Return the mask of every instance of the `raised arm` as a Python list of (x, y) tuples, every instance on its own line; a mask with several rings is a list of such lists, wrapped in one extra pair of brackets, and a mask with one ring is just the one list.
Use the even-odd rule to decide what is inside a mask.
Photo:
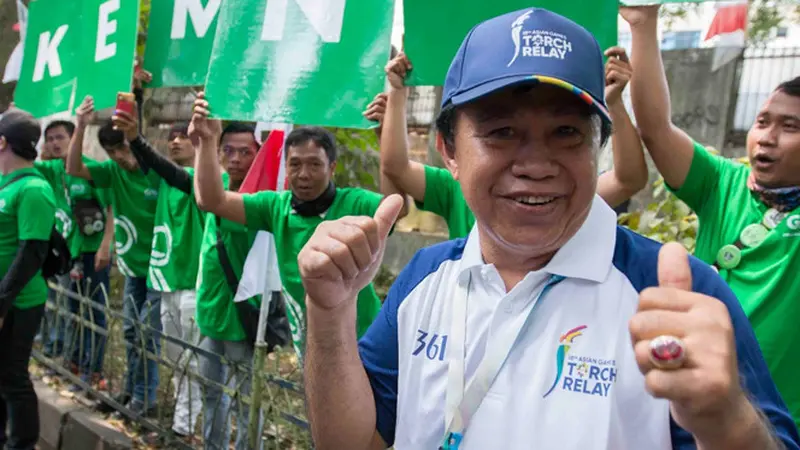
[[(384, 93), (379, 93), (368, 106), (364, 114), (367, 119), (375, 121), (380, 125), (374, 130), (380, 144), (382, 138), (383, 126), (386, 111), (388, 94)], [(380, 173), (380, 190), (383, 195), (390, 195), (396, 193), (401, 194), (404, 199), (404, 204), (398, 219), (405, 217), (408, 213), (409, 209), (409, 205), (407, 196), (397, 188), (390, 178), (381, 170)]]
[(189, 129), (190, 136), (198, 138), (200, 144), (197, 154), (194, 182), (195, 198), (199, 207), (203, 210), (223, 218), (243, 224), (247, 223), (242, 194), (226, 191), (222, 183), (221, 172), (218, 157), (219, 138), (222, 132), (220, 121), (209, 119), (209, 105), (201, 91), (195, 101), (192, 120)]
[(629, 116), (622, 100), (622, 92), (631, 78), (632, 73), (627, 55), (624, 49), (620, 47), (613, 47), (605, 52), (609, 58), (606, 67), (606, 86), (605, 96), (612, 120), (614, 131), (612, 138), (613, 168), (609, 171), (602, 174), (598, 180), (597, 192), (610, 206), (615, 207), (625, 202), (646, 186), (648, 178), (648, 171), (644, 155), (643, 147), (638, 133)]
[(94, 105), (92, 96), (86, 96), (76, 112), (77, 118), (77, 125), (70, 142), (66, 162), (66, 170), (69, 175), (76, 176), (88, 180), (93, 180), (91, 174), (83, 160), (82, 147), (86, 129), (91, 121), (94, 113)]
[(404, 53), (400, 53), (386, 65), (386, 71), (390, 86), (387, 98), (387, 103), (381, 135), (380, 163), (382, 175), (391, 183), (382, 184), (381, 191), (384, 195), (398, 193), (411, 196), (416, 202), (424, 202), (426, 184), (424, 164), (409, 160), (406, 110), (408, 91), (404, 83), (405, 77), (412, 67)]
[(692, 140), (685, 132), (673, 125), (671, 118), (670, 96), (660, 51), (657, 33), (658, 27), (658, 5), (638, 7), (621, 7), (620, 12), (624, 19), (630, 24), (632, 36), (632, 63), (634, 75), (632, 82), (632, 103), (640, 134), (658, 169), (670, 187), (678, 189), (683, 185), (691, 166), (694, 154), (694, 145)]
[(176, 188), (187, 194), (192, 195), (192, 176), (185, 170), (154, 149), (141, 134), (137, 112), (130, 114), (123, 111), (117, 111), (112, 120), (116, 127), (123, 131), (130, 145), (131, 150), (144, 174), (152, 169), (171, 186)]
[[(312, 433), (316, 448), (321, 450), (332, 449), (372, 450), (385, 449), (387, 444), (378, 432), (379, 416), (372, 387), (359, 353), (355, 330), (357, 295), (372, 279), (381, 263), (387, 236), (402, 207), (402, 199), (398, 196), (390, 196), (382, 203), (373, 217), (359, 216), (324, 222), (318, 226), (313, 235), (298, 255), (297, 262), (306, 292), (307, 318), (308, 327), (305, 378), (306, 394)], [(376, 337), (390, 343), (393, 337), (389, 333)]]

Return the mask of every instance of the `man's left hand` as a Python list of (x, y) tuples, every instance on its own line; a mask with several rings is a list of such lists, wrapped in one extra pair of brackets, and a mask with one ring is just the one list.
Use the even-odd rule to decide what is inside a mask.
[(367, 107), (367, 108), (363, 114), (365, 118), (369, 120), (379, 122), (382, 126), (383, 119), (385, 115), (387, 102), (387, 93), (378, 93), (375, 97), (371, 103)]
[(102, 247), (95, 253), (94, 268), (95, 272), (99, 272), (109, 266), (111, 257), (110, 256), (110, 251), (107, 247)]
[[(740, 385), (733, 326), (726, 306), (719, 300), (692, 291), (692, 278), (687, 251), (679, 243), (670, 243), (663, 246), (659, 254), (658, 265), (659, 287), (645, 289), (640, 295), (638, 310), (628, 323), (638, 365), (645, 378), (646, 390), (655, 397), (669, 400), (672, 417), (681, 426), (698, 438), (732, 435), (742, 417), (755, 412)], [(681, 366), (674, 369), (658, 369), (651, 358), (650, 342), (654, 338), (667, 335), (682, 340), (685, 357)]]
[(622, 93), (632, 77), (632, 68), (625, 49), (621, 47), (612, 47), (605, 51), (605, 55), (608, 59), (605, 69), (606, 82), (605, 95), (606, 104), (610, 107), (622, 100)]
[(152, 74), (144, 69), (140, 69), (136, 68), (134, 71), (133, 82), (133, 87), (141, 89), (143, 86), (143, 84), (150, 83), (152, 80)]
[(111, 118), (115, 128), (123, 132), (128, 142), (133, 141), (139, 135), (136, 105), (134, 105), (134, 110), (132, 115), (124, 111), (117, 110)]

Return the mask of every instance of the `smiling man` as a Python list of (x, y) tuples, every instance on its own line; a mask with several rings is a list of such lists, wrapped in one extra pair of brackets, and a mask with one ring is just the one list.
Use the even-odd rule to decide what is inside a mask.
[[(305, 376), (308, 410), (316, 449), (510, 449), (533, 448), (761, 450), (798, 449), (796, 430), (772, 382), (751, 329), (734, 295), (712, 270), (675, 243), (662, 246), (617, 225), (615, 212), (596, 193), (598, 152), (610, 133), (610, 118), (604, 102), (603, 56), (596, 40), (584, 28), (547, 10), (532, 8), (495, 17), (472, 28), (456, 55), (445, 80), (438, 129), (438, 148), (449, 171), (458, 182), (477, 222), (468, 236), (421, 250), (397, 278), (375, 322), (358, 343), (352, 328), (356, 293), (374, 276), (380, 264), (387, 234), (403, 203), (398, 194), (387, 198), (373, 217), (351, 217), (321, 224), (297, 258), (307, 296), (308, 345)], [(511, 29), (525, 37), (520, 53), (516, 53)]]
[(786, 318), (800, 317), (800, 236), (800, 76), (780, 84), (761, 107), (747, 135), (747, 152), (751, 168), (712, 154), (671, 123), (669, 92), (658, 47), (657, 28), (658, 7), (622, 9), (623, 17), (631, 24), (634, 70), (637, 75), (633, 82), (632, 99), (637, 121), (647, 148), (669, 187), (698, 214), (700, 225), (696, 248), (697, 257), (714, 266), (736, 294), (755, 331), (773, 377), (796, 422), (800, 426), (800, 360), (795, 356), (800, 345), (800, 328)]

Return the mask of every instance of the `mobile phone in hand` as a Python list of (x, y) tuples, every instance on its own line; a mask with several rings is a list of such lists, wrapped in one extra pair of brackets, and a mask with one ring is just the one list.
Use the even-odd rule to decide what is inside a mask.
[(119, 92), (117, 95), (117, 100), (115, 108), (118, 111), (123, 111), (133, 116), (135, 105), (135, 96), (131, 93)]

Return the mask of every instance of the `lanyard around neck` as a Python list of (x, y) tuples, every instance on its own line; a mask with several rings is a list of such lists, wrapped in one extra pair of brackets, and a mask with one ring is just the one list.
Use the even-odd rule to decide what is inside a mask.
[(464, 390), (467, 307), (472, 278), (471, 273), (465, 283), (456, 283), (452, 319), (449, 342), (452, 356), (449, 360), (448, 371), (448, 381), (446, 395), (445, 432), (441, 450), (457, 450), (471, 418), (477, 410), (520, 336), (529, 323), (537, 306), (555, 285), (566, 278), (558, 275), (551, 275), (537, 296), (524, 321), (517, 327), (505, 327), (497, 332), (496, 346), (491, 348), (487, 345), (486, 351), (476, 370), (475, 375), (469, 385)]

